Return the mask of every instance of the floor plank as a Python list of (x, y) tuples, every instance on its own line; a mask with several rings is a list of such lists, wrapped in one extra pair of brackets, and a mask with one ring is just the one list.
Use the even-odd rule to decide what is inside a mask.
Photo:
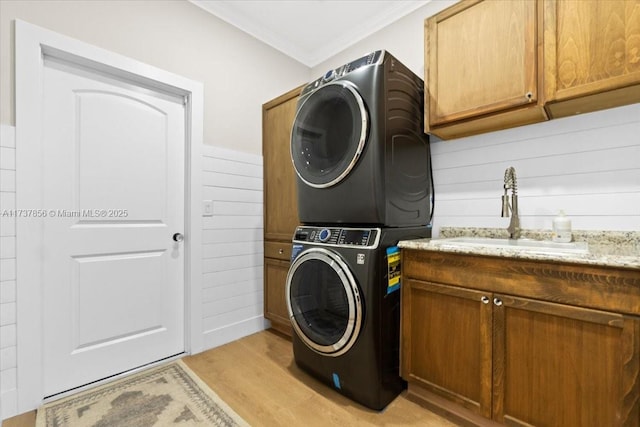
[(36, 418), (36, 411), (35, 410), (7, 419), (2, 421), (2, 427), (31, 427), (35, 426)]
[(410, 401), (401, 395), (381, 412), (370, 410), (346, 398), (303, 372), (295, 365), (290, 341), (278, 334), (270, 331), (264, 331), (228, 344), (184, 359), (188, 366), (214, 390), (220, 397), (253, 426), (287, 426), (294, 425), (317, 426), (400, 426), (447, 427), (455, 425)]

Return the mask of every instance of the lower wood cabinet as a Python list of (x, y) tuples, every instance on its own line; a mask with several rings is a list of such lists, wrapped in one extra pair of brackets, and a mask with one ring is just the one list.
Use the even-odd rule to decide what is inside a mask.
[[(409, 395), (425, 405), (472, 424), (483, 425), (494, 423), (518, 426), (640, 426), (640, 319), (637, 315), (580, 306), (579, 301), (568, 303), (577, 281), (607, 280), (598, 283), (603, 288), (612, 286), (623, 292), (626, 285), (640, 287), (640, 273), (629, 271), (617, 277), (615, 272), (605, 270), (599, 277), (596, 269), (575, 276), (560, 265), (546, 265), (508, 260), (506, 264), (483, 257), (437, 254), (424, 251), (405, 251), (402, 296), (402, 345), (401, 366), (402, 374), (409, 384)], [(567, 286), (555, 289), (545, 286), (545, 277), (559, 277), (556, 272), (567, 277)], [(502, 291), (519, 289), (535, 295), (537, 288), (553, 289), (535, 298), (511, 295)], [(412, 269), (420, 260), (439, 264)], [(503, 272), (495, 277), (491, 270)], [(638, 298), (632, 290), (629, 298)], [(582, 292), (590, 292), (589, 285)]]
[(559, 425), (572, 426), (638, 425), (638, 318), (614, 313), (494, 294), (493, 333), (493, 385), (494, 391), (493, 418), (502, 422), (512, 422), (543, 426)]
[(264, 275), (265, 290), (264, 297), (264, 316), (271, 321), (272, 328), (289, 336), (292, 334), (291, 324), (289, 319), (286, 301), (286, 279), (290, 264), (289, 260), (291, 255), (291, 243), (275, 242), (265, 242)]
[(446, 397), (477, 414), (487, 417), (491, 417), (492, 321), (492, 307), (479, 302), (484, 293), (460, 288), (413, 280), (405, 280), (403, 284), (402, 307), (402, 372), (404, 379), (411, 383), (417, 383), (438, 394)]

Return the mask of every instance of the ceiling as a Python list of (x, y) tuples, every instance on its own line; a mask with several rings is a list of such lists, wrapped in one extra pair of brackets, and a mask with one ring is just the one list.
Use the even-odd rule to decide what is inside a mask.
[(198, 6), (304, 64), (313, 67), (382, 28), (419, 8), (432, 0), (242, 0), (188, 0)]

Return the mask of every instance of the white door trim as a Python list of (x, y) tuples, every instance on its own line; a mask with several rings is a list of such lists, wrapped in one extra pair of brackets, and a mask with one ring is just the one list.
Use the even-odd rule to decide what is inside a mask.
[[(22, 21), (15, 20), (16, 156), (16, 208), (34, 213), (50, 208), (42, 205), (42, 81), (45, 56), (52, 56), (90, 68), (95, 71), (126, 79), (142, 87), (184, 97), (186, 114), (185, 217), (185, 348), (188, 353), (197, 353), (203, 350), (201, 297), (202, 259), (201, 249), (202, 219), (201, 213), (203, 120), (203, 84)], [(28, 217), (18, 217), (16, 223), (17, 267), (17, 362), (18, 414), (38, 407), (43, 402), (42, 270), (41, 255), (43, 222), (33, 215)]]

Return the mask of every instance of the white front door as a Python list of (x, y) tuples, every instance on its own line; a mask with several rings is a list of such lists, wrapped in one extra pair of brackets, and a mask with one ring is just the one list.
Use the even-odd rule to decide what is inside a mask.
[(185, 110), (183, 98), (139, 86), (125, 78), (90, 70), (59, 59), (45, 59), (43, 77), (43, 154), (42, 163), (44, 220), (43, 225), (43, 278), (44, 395), (49, 396), (184, 352), (184, 244), (173, 239), (175, 233), (184, 233), (185, 187)]

